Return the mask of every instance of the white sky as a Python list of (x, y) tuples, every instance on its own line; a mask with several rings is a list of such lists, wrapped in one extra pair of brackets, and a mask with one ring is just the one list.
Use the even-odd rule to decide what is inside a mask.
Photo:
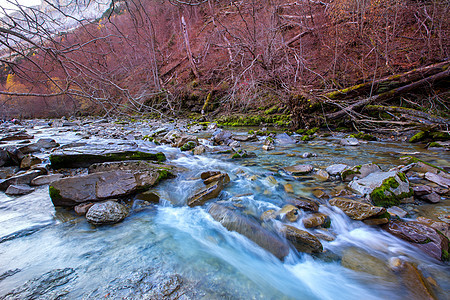
[(41, 0), (0, 0), (0, 7), (3, 8), (14, 8), (14, 5), (10, 3), (13, 2), (13, 3), (17, 2), (22, 5), (28, 6), (32, 6), (37, 5), (41, 3)]

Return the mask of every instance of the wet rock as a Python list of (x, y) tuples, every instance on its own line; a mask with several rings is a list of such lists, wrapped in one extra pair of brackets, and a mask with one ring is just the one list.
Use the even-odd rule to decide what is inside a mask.
[(152, 203), (158, 204), (160, 200), (160, 196), (156, 193), (152, 191), (146, 191), (136, 195), (136, 199), (146, 201)]
[(344, 146), (358, 146), (360, 145), (360, 141), (359, 143), (358, 139), (354, 138), (344, 138), (346, 139), (341, 139), (339, 143)]
[(294, 206), (289, 204), (282, 207), (278, 212), (278, 214), (282, 220), (286, 220), (290, 222), (296, 222), (299, 216), (298, 209)]
[(432, 300), (437, 299), (434, 293), (432, 288), (420, 271), (415, 265), (409, 262), (402, 260), (398, 258), (394, 258), (391, 264), (395, 272), (399, 275), (402, 280), (403, 284), (407, 287), (408, 291), (406, 296), (408, 299), (419, 300)]
[(368, 176), (358, 180), (354, 180), (349, 183), (349, 187), (364, 196), (368, 195), (375, 205), (389, 207), (387, 206), (398, 205), (403, 199), (411, 197), (413, 194), (413, 190), (409, 188), (409, 183), (405, 175), (400, 172), (393, 171), (391, 172), (378, 172), (369, 174)]
[(134, 171), (136, 172), (141, 171), (158, 170), (162, 171), (165, 170), (168, 172), (172, 171), (174, 168), (173, 166), (164, 164), (158, 164), (140, 160), (130, 160), (126, 161), (109, 162), (92, 164), (88, 169), (89, 174), (100, 172), (121, 171)]
[(193, 154), (196, 155), (200, 155), (206, 152), (206, 147), (204, 145), (200, 145), (196, 147), (193, 150)]
[(243, 142), (256, 141), (257, 139), (257, 137), (254, 133), (253, 135), (234, 135), (233, 134), (232, 139), (236, 141)]
[(37, 177), (32, 180), (30, 184), (34, 186), (49, 184), (53, 182), (62, 178), (63, 178), (63, 175), (61, 174), (53, 174), (49, 175), (42, 175)]
[(328, 199), (329, 197), (328, 193), (323, 189), (321, 188), (317, 188), (312, 191), (312, 193), (316, 198), (323, 199)]
[(275, 149), (275, 146), (273, 145), (264, 145), (263, 144), (262, 149), (266, 151), (270, 151)]
[(363, 272), (377, 277), (381, 280), (388, 282), (397, 282), (397, 279), (395, 275), (391, 270), (386, 262), (378, 258), (371, 255), (367, 252), (361, 249), (351, 247), (343, 251), (341, 263), (343, 267), (359, 272)]
[(418, 197), (423, 196), (429, 194), (433, 192), (433, 189), (429, 186), (423, 185), (419, 185), (421, 186), (415, 186), (412, 188), (414, 192), (414, 196)]
[(291, 242), (294, 247), (300, 252), (311, 253), (319, 253), (323, 252), (323, 247), (321, 243), (318, 238), (308, 232), (289, 225), (284, 225), (281, 231), (285, 236), (288, 241)]
[(5, 146), (7, 147), (3, 148), (6, 152), (6, 154), (8, 158), (6, 161), (6, 165), (5, 163), (4, 166), (15, 165), (19, 166), (22, 159), (23, 159), (24, 155), (19, 149), (14, 146)]
[(42, 160), (39, 158), (29, 154), (24, 156), (20, 164), (20, 168), (23, 169), (27, 169), (34, 165), (42, 163)]
[(292, 165), (294, 166), (284, 167), (283, 169), (285, 172), (291, 175), (295, 176), (307, 174), (311, 172), (312, 172), (314, 167), (311, 165)]
[(74, 206), (80, 203), (88, 201), (98, 201), (109, 198), (127, 195), (143, 189), (149, 188), (158, 182), (168, 172), (164, 170), (149, 170), (147, 171), (121, 171), (101, 172), (85, 175), (63, 178), (52, 183), (49, 188), (50, 196), (55, 206)]
[(304, 158), (317, 157), (317, 154), (309, 152), (306, 152), (302, 154), (301, 157)]
[(431, 193), (423, 196), (420, 198), (430, 203), (439, 203), (441, 201), (441, 197), (435, 192), (433, 192)]
[(286, 183), (288, 184), (284, 184), (284, 189), (286, 193), (294, 193), (294, 190), (292, 184)]
[(415, 221), (433, 228), (437, 230), (450, 239), (450, 226), (448, 223), (440, 221), (434, 221), (434, 220), (419, 216)]
[(367, 177), (369, 174), (377, 172), (381, 172), (381, 170), (378, 165), (374, 164), (366, 164), (362, 165), (356, 166), (350, 169), (346, 169), (340, 173), (342, 181), (350, 181), (356, 178), (361, 179)]
[(181, 146), (180, 149), (182, 151), (189, 151), (195, 148), (196, 147), (196, 143), (192, 141), (190, 141), (186, 143)]
[(77, 204), (74, 208), (75, 213), (80, 216), (85, 216), (88, 211), (94, 204), (95, 203), (89, 202), (87, 203), (82, 203), (78, 205)]
[(12, 167), (0, 167), (0, 179), (5, 179), (10, 177), (17, 173), (19, 170), (19, 168), (15, 166), (10, 166)]
[(128, 216), (128, 209), (123, 205), (114, 201), (110, 200), (104, 202), (96, 203), (90, 207), (86, 214), (86, 218), (88, 222), (95, 225), (112, 224), (117, 223), (121, 221)]
[(204, 204), (209, 200), (217, 197), (223, 189), (224, 188), (224, 184), (222, 180), (220, 180), (211, 183), (204, 188), (197, 192), (194, 196), (190, 197), (187, 201), (187, 203), (190, 207), (199, 206), (203, 205)]
[(6, 190), (10, 185), (15, 184), (25, 184), (29, 185), (33, 179), (43, 174), (42, 170), (32, 170), (30, 171), (18, 174), (9, 178), (0, 180), (0, 190)]
[(431, 173), (432, 172), (428, 172), (426, 173), (425, 174), (425, 179), (426, 179), (439, 185), (444, 187), (445, 188), (450, 188), (450, 179), (444, 177), (437, 174)]
[(214, 182), (221, 181), (222, 181), (224, 185), (228, 184), (230, 182), (230, 178), (228, 174), (226, 173), (221, 173), (204, 179), (204, 184), (207, 185)]
[(58, 147), (59, 145), (54, 139), (48, 138), (41, 138), (43, 139), (39, 139), (36, 143), (34, 143), (19, 147), (19, 149), (23, 154), (27, 154), (44, 150)]
[(277, 144), (281, 145), (294, 144), (295, 142), (288, 134), (284, 133), (280, 133), (275, 136), (275, 140)]
[(10, 159), (8, 153), (5, 149), (1, 148), (0, 149), (0, 167), (6, 166), (10, 164)]
[(373, 226), (378, 226), (383, 225), (388, 223), (390, 219), (388, 218), (367, 218), (369, 219), (364, 219), (363, 221), (366, 225)]
[[(195, 146), (190, 149), (186, 149), (189, 150), (190, 150), (194, 148), (199, 143), (197, 137), (188, 135), (184, 135), (179, 138), (178, 138), (173, 146), (180, 148), (186, 145), (187, 144), (192, 145), (194, 144)], [(185, 151), (187, 150), (183, 150), (181, 151)], [(188, 143), (191, 142), (190, 144)]]
[(342, 210), (347, 216), (354, 220), (363, 220), (372, 217), (380, 215), (386, 212), (386, 208), (373, 206), (369, 204), (356, 201), (345, 198), (337, 197), (339, 198), (334, 198), (329, 201), (329, 205), (335, 206)]
[(218, 124), (216, 123), (210, 123), (209, 125), (208, 123), (207, 130), (210, 131), (217, 130), (218, 126)]
[(107, 152), (100, 154), (94, 154), (60, 153), (50, 155), (51, 166), (53, 169), (66, 168), (71, 168), (88, 167), (95, 163), (109, 162), (131, 160), (141, 160), (162, 162), (166, 160), (165, 156), (162, 152), (154, 153), (145, 152), (137, 151), (125, 151), (121, 152)]
[(21, 271), (20, 269), (11, 269), (13, 270), (9, 270), (1, 274), (0, 275), (0, 282), (6, 278), (12, 276)]
[(239, 148), (240, 147), (240, 143), (238, 141), (234, 141), (229, 144), (229, 146), (233, 148)]
[(415, 222), (405, 222), (392, 220), (387, 224), (382, 227), (388, 232), (401, 239), (406, 240), (432, 257), (440, 260), (447, 259), (448, 255), (448, 239), (433, 228), (421, 223)]
[(307, 228), (312, 228), (321, 227), (326, 228), (330, 227), (331, 223), (331, 220), (329, 216), (325, 214), (321, 213), (315, 213), (313, 214), (308, 216), (303, 219), (302, 222), (306, 229)]
[(0, 141), (9, 141), (26, 140), (32, 139), (35, 137), (32, 135), (30, 135), (23, 131), (16, 133), (7, 136), (0, 139)]
[(239, 159), (244, 158), (257, 157), (255, 156), (257, 155), (252, 152), (248, 152), (245, 150), (239, 149), (241, 150), (236, 151), (231, 157), (231, 159)]
[(59, 299), (64, 298), (67, 293), (67, 288), (66, 284), (75, 280), (76, 276), (75, 270), (71, 268), (66, 268), (64, 269), (56, 269), (48, 272), (37, 278), (28, 281), (24, 284), (4, 295), (4, 299)]
[(328, 173), (324, 170), (320, 169), (316, 171), (314, 175), (319, 181), (328, 181), (330, 177)]
[(282, 259), (289, 254), (289, 248), (285, 242), (276, 235), (261, 226), (258, 222), (224, 206), (215, 203), (210, 206), (209, 212), (214, 219), (222, 224), (226, 228), (231, 231), (235, 231), (245, 236), (256, 244), (270, 252), (277, 258)]
[(8, 187), (5, 192), (8, 195), (23, 195), (31, 193), (31, 192), (35, 190), (28, 185), (24, 184), (13, 184)]
[(271, 220), (276, 219), (277, 215), (276, 211), (272, 209), (271, 209), (262, 213), (260, 217), (260, 220), (264, 222), (267, 222)]
[(319, 208), (319, 205), (315, 202), (311, 200), (310, 200), (298, 198), (294, 199), (290, 199), (286, 202), (288, 202), (300, 209), (308, 211), (317, 212), (318, 212)]
[(221, 172), (219, 171), (205, 171), (207, 172), (202, 172), (201, 175), (201, 179), (204, 180), (213, 176), (215, 176), (221, 174)]
[(217, 145), (229, 145), (232, 141), (231, 136), (232, 138), (232, 133), (229, 131), (219, 129), (213, 134), (212, 141)]
[(392, 216), (398, 216), (399, 218), (403, 218), (407, 216), (408, 214), (408, 213), (399, 207), (395, 206), (394, 206), (387, 208), (387, 212)]

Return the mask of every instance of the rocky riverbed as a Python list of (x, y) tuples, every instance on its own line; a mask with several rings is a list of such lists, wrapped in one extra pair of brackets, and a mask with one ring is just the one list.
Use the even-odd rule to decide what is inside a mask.
[(381, 298), (444, 299), (450, 290), (448, 264), (450, 161), (447, 147), (431, 148), (384, 139), (367, 141), (339, 133), (325, 133), (311, 129), (301, 134), (272, 131), (265, 128), (231, 130), (209, 123), (142, 121), (128, 122), (98, 119), (77, 120), (36, 120), (0, 123), (0, 224), (0, 296), (6, 298), (75, 298), (226, 299), (332, 299)]

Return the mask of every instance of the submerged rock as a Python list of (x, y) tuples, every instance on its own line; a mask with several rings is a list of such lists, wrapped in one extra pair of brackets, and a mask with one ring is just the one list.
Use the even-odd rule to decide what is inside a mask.
[(49, 155), (52, 169), (69, 168), (88, 167), (95, 163), (109, 162), (129, 160), (147, 160), (161, 162), (165, 161), (166, 159), (165, 155), (161, 152), (155, 153), (144, 152), (138, 151), (125, 151), (121, 152), (108, 152), (100, 154), (80, 154), (74, 153), (68, 154), (62, 153)]
[(210, 206), (209, 212), (214, 219), (222, 224), (226, 228), (231, 231), (235, 231), (243, 235), (278, 258), (282, 259), (289, 254), (289, 247), (283, 240), (273, 233), (264, 228), (256, 221), (243, 215), (238, 212), (224, 206), (215, 203)]
[(409, 242), (431, 256), (439, 260), (448, 260), (448, 238), (433, 228), (421, 223), (415, 222), (404, 222), (395, 220), (391, 220), (388, 224), (384, 225), (383, 229), (397, 237)]
[(334, 198), (329, 201), (329, 205), (335, 206), (339, 208), (349, 217), (354, 220), (363, 220), (372, 217), (380, 215), (386, 212), (386, 208), (373, 206), (369, 204), (356, 201), (345, 198), (337, 197), (339, 198)]
[(90, 207), (86, 214), (86, 218), (90, 224), (91, 223), (95, 225), (112, 224), (117, 223), (121, 221), (128, 216), (128, 209), (123, 205), (114, 201), (110, 200), (105, 202), (96, 203)]
[(281, 231), (285, 236), (288, 241), (291, 242), (294, 247), (300, 252), (311, 253), (319, 253), (323, 252), (323, 247), (321, 243), (318, 238), (308, 232), (289, 225), (284, 225)]
[(311, 165), (292, 165), (294, 166), (284, 167), (283, 170), (287, 173), (293, 175), (293, 176), (302, 175), (312, 172), (314, 167)]
[(411, 197), (413, 195), (413, 191), (409, 186), (409, 181), (403, 173), (396, 171), (389, 172), (378, 172), (369, 174), (367, 177), (350, 182), (349, 187), (362, 195), (368, 195), (375, 205), (388, 207), (394, 205), (398, 205), (403, 199)]

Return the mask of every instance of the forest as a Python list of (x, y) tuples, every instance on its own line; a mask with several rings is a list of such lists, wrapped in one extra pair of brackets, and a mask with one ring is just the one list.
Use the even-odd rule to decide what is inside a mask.
[[(152, 118), (185, 117), (203, 120), (217, 120), (226, 125), (249, 125), (270, 124), (293, 129), (317, 126), (347, 126), (369, 130), (389, 126), (428, 126), (444, 128), (448, 122), (449, 76), (449, 2), (444, 0), (417, 1), (413, 0), (300, 0), (229, 1), (195, 0), (113, 0), (101, 16), (93, 20), (70, 15), (71, 10), (81, 5), (80, 1), (71, 1), (67, 4), (45, 0), (47, 10), (16, 4), (17, 10), (3, 9), (0, 31), (0, 118), (24, 118), (99, 115), (143, 116)], [(63, 19), (71, 19), (73, 26), (63, 28)]]

